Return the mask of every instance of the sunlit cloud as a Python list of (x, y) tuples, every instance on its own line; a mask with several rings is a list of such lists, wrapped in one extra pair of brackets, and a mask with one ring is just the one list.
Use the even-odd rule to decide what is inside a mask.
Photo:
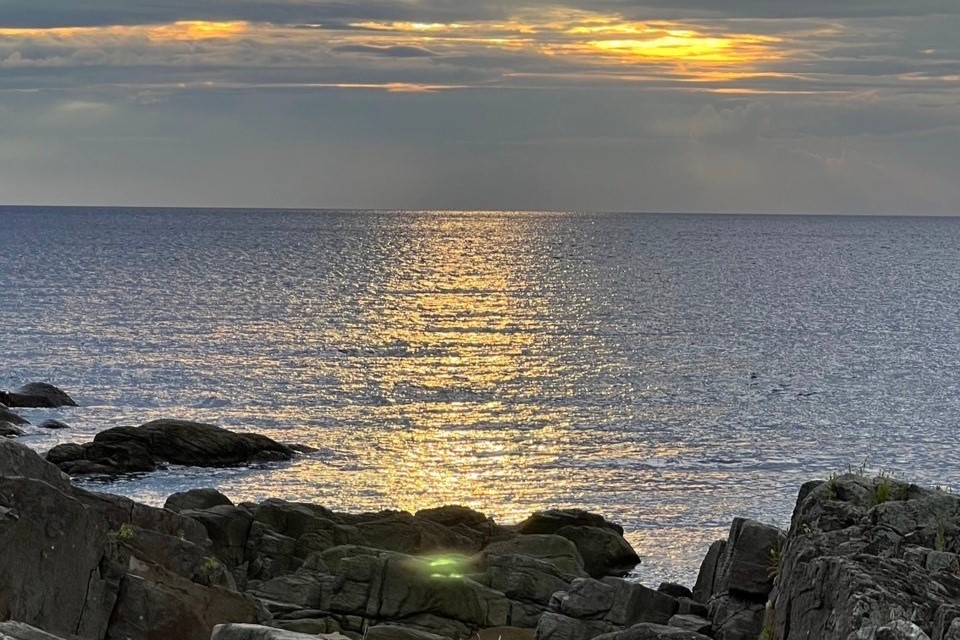
[(117, 38), (130, 39), (138, 38), (153, 42), (183, 42), (234, 38), (246, 32), (249, 26), (247, 22), (224, 22), (179, 21), (167, 24), (155, 25), (77, 27), (33, 28), (0, 28), (0, 38), (25, 40), (36, 39), (52, 40), (64, 43), (72, 41), (115, 39)]

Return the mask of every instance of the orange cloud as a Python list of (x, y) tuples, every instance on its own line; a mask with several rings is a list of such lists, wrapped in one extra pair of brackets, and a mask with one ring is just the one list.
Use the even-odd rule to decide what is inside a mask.
[(250, 23), (242, 22), (181, 21), (167, 24), (153, 25), (79, 27), (33, 28), (0, 28), (0, 38), (13, 38), (26, 39), (49, 38), (59, 40), (110, 38), (142, 38), (154, 42), (214, 40), (232, 38), (247, 31)]

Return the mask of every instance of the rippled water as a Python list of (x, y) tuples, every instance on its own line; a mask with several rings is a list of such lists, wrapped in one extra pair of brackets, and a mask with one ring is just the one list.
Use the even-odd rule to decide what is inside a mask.
[[(6, 209), (0, 209), (0, 388), (40, 379), (65, 387), (85, 406), (56, 414), (75, 427), (71, 432), (32, 432), (25, 440), (42, 451), (59, 442), (89, 440), (99, 429), (166, 416), (205, 420), (320, 448), (291, 464), (228, 470), (175, 469), (110, 484), (107, 489), (157, 504), (173, 491), (214, 484), (237, 500), (275, 496), (321, 503), (340, 510), (415, 509), (447, 503), (465, 503), (507, 522), (549, 506), (583, 506), (623, 523), (645, 562), (638, 574), (646, 583), (668, 578), (691, 582), (708, 542), (723, 535), (736, 514), (787, 524), (797, 487), (805, 480), (864, 462), (928, 483), (960, 487), (956, 417), (960, 411), (960, 221), (948, 219), (607, 215), (584, 214)], [(38, 422), (52, 412), (32, 411), (27, 415)]]

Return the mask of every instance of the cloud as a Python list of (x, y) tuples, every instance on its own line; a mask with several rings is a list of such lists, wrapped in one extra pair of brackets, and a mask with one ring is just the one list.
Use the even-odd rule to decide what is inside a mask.
[[(183, 202), (269, 204), (264, 192), (291, 205), (424, 206), (528, 206), (602, 209), (873, 210), (889, 204), (907, 206), (907, 194), (928, 211), (957, 208), (960, 188), (948, 174), (960, 119), (960, 5), (953, 0), (772, 2), (768, 0), (598, 0), (590, 2), (479, 0), (371, 0), (360, 2), (313, 0), (170, 0), (160, 3), (0, 0), (0, 146), (7, 157), (5, 194), (46, 194), (36, 176), (63, 177), (67, 195), (110, 193), (111, 171), (129, 182), (128, 198), (160, 203), (170, 184), (184, 191)], [(238, 178), (208, 168), (227, 157)], [(369, 165), (366, 182), (349, 175)], [(265, 190), (266, 176), (285, 188)], [(348, 167), (335, 164), (335, 154), (348, 159)], [(404, 197), (391, 201), (388, 185)], [(263, 153), (270, 162), (243, 157)]]
[(439, 54), (424, 47), (395, 45), (350, 44), (332, 47), (332, 51), (340, 53), (354, 53), (371, 55), (392, 58), (403, 58), (432, 57)]

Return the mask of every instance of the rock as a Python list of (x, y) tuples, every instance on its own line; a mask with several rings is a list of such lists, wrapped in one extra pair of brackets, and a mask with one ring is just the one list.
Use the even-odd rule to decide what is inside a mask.
[(120, 474), (152, 471), (166, 463), (190, 466), (213, 467), (233, 466), (258, 462), (292, 459), (294, 453), (290, 448), (262, 435), (232, 432), (212, 425), (175, 420), (156, 420), (137, 427), (118, 427), (99, 432), (92, 443), (81, 445), (63, 445), (53, 448), (48, 454), (48, 459), (72, 475), (95, 473)]
[(541, 616), (536, 629), (536, 640), (590, 640), (608, 634), (623, 631), (620, 627), (604, 620), (582, 620), (570, 617), (554, 612), (546, 612)]
[(565, 538), (553, 535), (527, 535), (493, 543), (484, 548), (481, 554), (489, 562), (489, 557), (502, 556), (522, 557), (533, 559), (550, 567), (553, 574), (568, 582), (576, 578), (587, 577), (582, 560), (576, 547), (572, 542)]
[(668, 626), (675, 627), (689, 631), (705, 635), (711, 635), (712, 627), (712, 622), (708, 619), (695, 615), (686, 614), (684, 615), (679, 614), (673, 616), (668, 622)]
[(677, 598), (678, 606), (677, 614), (692, 614), (701, 617), (709, 617), (709, 609), (707, 606), (688, 598), (681, 597)]
[(419, 554), (427, 552), (460, 552), (472, 554), (480, 550), (483, 540), (481, 536), (469, 536), (429, 519), (415, 517), (409, 513), (389, 512), (380, 517), (356, 524), (356, 528), (369, 546), (381, 549), (396, 551), (409, 554)]
[(647, 623), (642, 623), (623, 630), (598, 636), (595, 640), (708, 640), (709, 636), (702, 635), (698, 633), (674, 627)]
[(215, 624), (227, 620), (245, 622), (257, 622), (259, 615), (258, 607), (246, 597), (234, 591), (212, 587), (204, 587), (168, 572), (163, 572), (163, 576), (156, 576), (151, 580), (128, 574), (122, 580), (115, 607), (110, 620), (108, 639), (167, 640), (173, 638), (180, 640), (206, 640)]
[(679, 584), (667, 582), (662, 582), (656, 590), (676, 598), (692, 598), (694, 593), (688, 588)]
[(64, 638), (52, 635), (28, 625), (18, 622), (9, 621), (5, 622), (0, 622), (0, 640), (64, 640)]
[(19, 476), (37, 479), (61, 489), (68, 489), (70, 485), (70, 479), (53, 465), (47, 463), (33, 450), (23, 445), (10, 441), (0, 440), (0, 477), (8, 477)]
[(229, 587), (232, 582), (221, 566), (205, 557), (208, 541), (201, 524), (173, 513), (137, 504), (123, 497), (91, 493), (71, 486), (69, 479), (31, 450), (11, 442), (0, 443), (0, 549), (0, 617), (19, 620), (56, 635), (96, 640), (182, 638), (186, 640), (206, 640), (213, 625), (227, 620), (246, 622), (259, 621), (263, 612), (256, 603)]
[(930, 640), (929, 636), (913, 623), (903, 620), (897, 620), (878, 628), (874, 636), (875, 640)]
[(491, 521), (488, 517), (481, 513), (467, 507), (455, 505), (436, 508), (419, 510), (415, 515), (416, 518), (429, 520), (447, 527), (453, 527), (461, 524), (470, 527), (476, 527), (487, 523)]
[(535, 640), (535, 629), (531, 628), (509, 627), (497, 627), (493, 628), (479, 630), (475, 635), (477, 640)]
[(591, 577), (598, 578), (609, 576), (621, 577), (627, 574), (640, 562), (640, 558), (622, 536), (610, 528), (587, 526), (564, 526), (556, 531), (556, 535), (567, 538), (574, 543), (584, 562), (585, 569)]
[(785, 540), (785, 533), (777, 528), (748, 519), (736, 518), (732, 525), (725, 549), (725, 555), (722, 566), (722, 585), (726, 590), (748, 598), (763, 601), (773, 588), (773, 580), (778, 569), (779, 556)]
[(913, 637), (915, 630), (889, 620), (909, 620), (927, 636), (947, 633), (948, 623), (960, 610), (960, 577), (942, 569), (943, 550), (953, 547), (960, 534), (960, 497), (883, 478), (873, 479), (851, 474), (810, 486), (799, 497), (784, 550), (773, 601), (773, 630), (777, 639), (819, 638), (823, 640), (845, 640), (860, 637), (881, 637), (881, 628), (885, 637)]
[(0, 421), (0, 438), (15, 438), (24, 435), (23, 431), (17, 427), (5, 422)]
[(237, 568), (244, 562), (249, 534), (253, 520), (251, 514), (244, 509), (228, 505), (218, 505), (202, 510), (185, 510), (180, 512), (183, 516), (188, 517), (200, 523), (205, 529), (212, 543), (211, 550), (215, 556), (231, 568)]
[(579, 579), (572, 581), (569, 591), (556, 594), (551, 605), (552, 609), (571, 619), (588, 620), (602, 620), (617, 629), (622, 629), (643, 622), (665, 624), (677, 613), (678, 603), (674, 598), (636, 583), (629, 582), (615, 578), (606, 578), (601, 581), (590, 579)]
[(39, 425), (40, 428), (56, 430), (66, 429), (70, 429), (70, 426), (58, 420), (50, 419), (43, 422)]
[(710, 547), (701, 565), (696, 583), (693, 592), (693, 598), (698, 602), (704, 604), (708, 603), (711, 597), (718, 591), (717, 576), (720, 563), (726, 552), (726, 540), (717, 540)]
[(157, 470), (162, 465), (162, 461), (156, 458), (144, 447), (134, 444), (127, 446), (98, 443), (96, 441), (82, 445), (73, 443), (64, 444), (53, 447), (46, 455), (47, 461), (58, 466), (62, 470), (71, 476), (94, 475), (112, 476), (128, 473), (144, 473)]
[(77, 405), (71, 397), (63, 391), (53, 385), (35, 382), (23, 385), (14, 392), (0, 392), (0, 402), (9, 407), (32, 408), (57, 408), (67, 406), (73, 407)]
[(7, 423), (14, 426), (21, 426), (29, 424), (29, 422), (3, 405), (0, 405), (0, 423)]
[(734, 518), (727, 541), (712, 545), (701, 567), (694, 593), (696, 597), (707, 601), (715, 639), (720, 640), (756, 640), (763, 628), (766, 602), (778, 570), (780, 549), (783, 545), (784, 533), (777, 528), (742, 518)]
[(363, 640), (449, 640), (443, 636), (394, 624), (380, 624), (369, 628)]
[(233, 506), (233, 502), (223, 494), (217, 490), (212, 488), (201, 488), (173, 494), (165, 501), (164, 508), (176, 512), (180, 512), (186, 510), (201, 510), (222, 505), (229, 506)]
[(310, 635), (250, 624), (223, 624), (215, 626), (209, 640), (351, 640), (345, 636), (337, 633), (316, 635)]
[(564, 509), (562, 510), (549, 510), (535, 513), (521, 523), (518, 528), (521, 534), (527, 535), (532, 534), (554, 534), (560, 529), (567, 526), (578, 527), (594, 527), (610, 529), (623, 536), (623, 528), (619, 525), (607, 521), (602, 516), (578, 509)]

